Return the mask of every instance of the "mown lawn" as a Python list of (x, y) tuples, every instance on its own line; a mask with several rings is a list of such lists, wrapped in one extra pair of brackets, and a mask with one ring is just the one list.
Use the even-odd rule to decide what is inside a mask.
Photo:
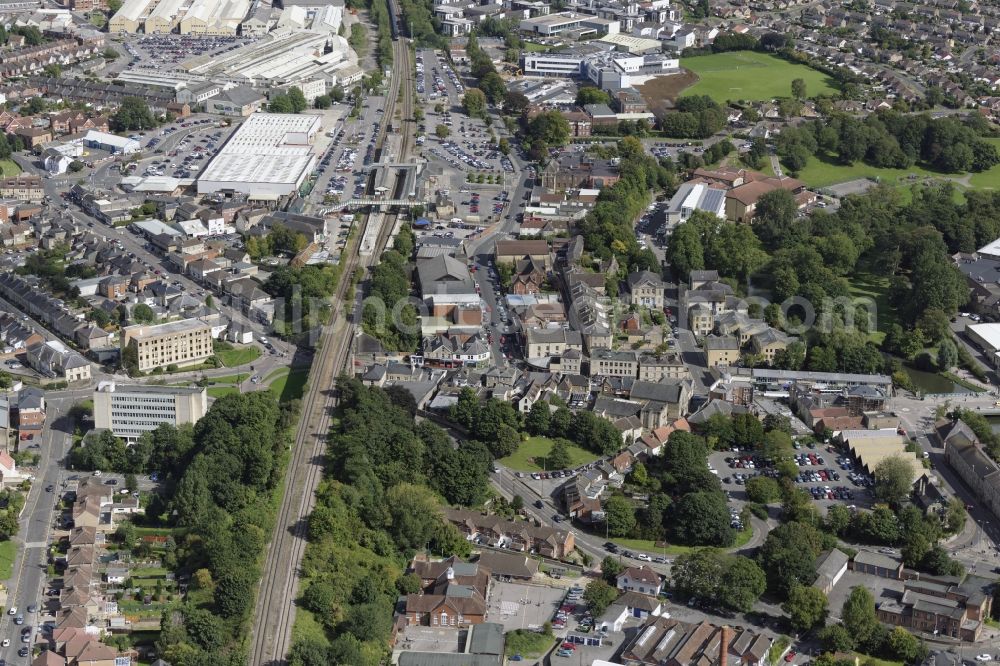
[(21, 168), (15, 161), (8, 159), (2, 159), (0, 162), (0, 168), (4, 177), (8, 177), (16, 175), (21, 172)]
[[(988, 170), (970, 175), (969, 181), (972, 187), (978, 189), (986, 189), (995, 190), (1000, 189), (1000, 165), (997, 165)], [(986, 140), (995, 146), (1000, 150), (1000, 138), (987, 138)]]
[(851, 296), (855, 298), (869, 298), (874, 300), (876, 309), (877, 329), (869, 332), (869, 338), (877, 344), (881, 343), (892, 324), (897, 322), (896, 314), (890, 306), (888, 299), (889, 281), (888, 277), (878, 276), (868, 273), (858, 273), (849, 279)]
[[(544, 457), (550, 452), (553, 441), (546, 437), (532, 437), (521, 443), (515, 453), (498, 461), (501, 465), (517, 471), (533, 472), (547, 469), (551, 470), (552, 466), (546, 467)], [(596, 454), (571, 444), (568, 448), (570, 460), (570, 467), (574, 467), (591, 462), (597, 458)]]
[(11, 578), (13, 574), (13, 568), (16, 551), (16, 544), (10, 540), (0, 541), (0, 579), (7, 580)]
[(260, 349), (256, 346), (249, 346), (245, 347), (216, 351), (215, 354), (225, 367), (236, 367), (250, 363), (259, 358), (261, 354)]
[[(289, 371), (285, 371), (274, 379), (269, 385), (271, 389), (278, 398), (280, 402), (301, 398), (305, 385), (308, 381), (309, 371), (305, 368), (299, 368)], [(273, 373), (268, 377), (273, 376), (278, 373)]]
[(916, 184), (921, 180), (927, 178), (938, 178), (946, 175), (915, 165), (906, 169), (897, 169), (873, 167), (859, 161), (849, 165), (840, 164), (832, 155), (810, 156), (807, 164), (798, 174), (798, 178), (811, 187), (820, 188), (857, 179), (876, 178), (883, 183), (899, 187)]
[[(688, 553), (697, 548), (682, 545), (668, 544), (665, 549), (657, 546), (654, 540), (611, 538), (611, 541), (620, 546), (627, 549), (645, 552), (650, 554), (677, 555)], [(734, 543), (729, 549), (734, 549), (739, 548), (748, 543), (753, 534), (753, 530), (751, 526), (747, 526), (741, 531), (737, 533)]]
[(778, 97), (791, 97), (791, 81), (798, 78), (805, 80), (807, 95), (832, 94), (836, 92), (832, 79), (825, 74), (804, 65), (792, 63), (772, 55), (748, 51), (739, 51), (714, 54), (681, 59), (681, 66), (697, 74), (700, 81), (683, 91), (682, 95), (708, 95), (721, 104), (729, 100), (768, 100)]
[(235, 386), (211, 386), (206, 389), (208, 396), (218, 399), (228, 395), (237, 393), (239, 392), (239, 388)]

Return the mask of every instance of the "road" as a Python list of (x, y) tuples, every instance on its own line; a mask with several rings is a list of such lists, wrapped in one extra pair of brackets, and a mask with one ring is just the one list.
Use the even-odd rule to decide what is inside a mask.
[[(358, 289), (351, 308), (344, 301), (350, 280), (342, 279), (335, 298), (330, 324), (324, 327), (310, 375), (309, 390), (304, 397), (284, 494), (267, 555), (255, 611), (249, 662), (252, 666), (284, 664), (290, 647), (301, 561), (306, 547), (306, 518), (313, 508), (315, 490), (322, 477), (324, 452), (336, 398), (333, 382), (347, 364), (355, 333), (362, 290)], [(394, 41), (394, 65), (385, 116), (393, 119), (393, 110), (399, 97), (404, 137), (400, 152), (400, 159), (406, 159), (413, 136), (412, 112), (413, 104), (413, 82), (409, 63), (410, 53), (407, 39)], [(342, 275), (350, 276), (356, 266), (367, 269), (377, 261), (395, 223), (395, 217), (374, 215), (368, 221), (382, 221), (376, 244), (376, 251), (363, 260), (354, 247)], [(349, 319), (344, 315), (352, 308), (354, 316)], [(384, 140), (384, 125), (378, 143)]]
[[(24, 626), (39, 626), (45, 618), (52, 619), (56, 607), (55, 603), (33, 615), (27, 612), (27, 605), (36, 604), (41, 605), (47, 573), (47, 549), (55, 515), (54, 511), (59, 489), (67, 474), (61, 464), (69, 450), (72, 440), (72, 424), (66, 415), (78, 398), (68, 392), (50, 395), (47, 400), (47, 422), (40, 441), (40, 462), (37, 470), (23, 470), (36, 475), (20, 518), (20, 529), (15, 541), (18, 547), (13, 576), (9, 587), (7, 608), (16, 607), (26, 620)], [(0, 637), (11, 639), (11, 646), (0, 650), (7, 663), (26, 663), (30, 660), (17, 657), (17, 651), (22, 645), (20, 641), (20, 628), (13, 624), (11, 615), (5, 614), (0, 622)], [(51, 493), (45, 490), (50, 486), (55, 487)]]

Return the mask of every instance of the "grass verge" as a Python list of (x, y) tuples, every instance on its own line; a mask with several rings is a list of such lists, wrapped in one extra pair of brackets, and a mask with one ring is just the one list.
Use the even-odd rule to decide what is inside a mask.
[(0, 579), (7, 580), (11, 578), (13, 574), (13, 567), (16, 554), (16, 544), (10, 540), (0, 541)]
[(234, 367), (244, 365), (250, 363), (260, 357), (261, 353), (259, 348), (255, 346), (250, 346), (246, 347), (215, 351), (215, 354), (225, 367)]
[(941, 372), (942, 376), (965, 388), (977, 393), (982, 393), (987, 391), (988, 389), (968, 381), (950, 372)]
[(301, 398), (309, 375), (309, 370), (306, 368), (297, 368), (290, 371), (279, 376), (272, 381), (269, 386), (278, 398), (280, 402)]

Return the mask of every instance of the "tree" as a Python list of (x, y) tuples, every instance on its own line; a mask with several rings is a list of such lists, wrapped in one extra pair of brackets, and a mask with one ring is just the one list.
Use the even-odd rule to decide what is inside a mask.
[(763, 504), (768, 504), (776, 501), (781, 498), (781, 489), (776, 479), (768, 477), (755, 477), (750, 479), (746, 483), (746, 490), (748, 499), (752, 502)]
[(725, 554), (713, 548), (700, 548), (681, 555), (676, 558), (671, 568), (671, 586), (684, 597), (698, 598), (710, 600), (716, 600), (722, 581), (725, 563)]
[(326, 94), (317, 96), (314, 100), (314, 108), (319, 109), (328, 109), (332, 106), (332, 101), (330, 95)]
[(616, 585), (618, 575), (626, 568), (624, 564), (612, 556), (606, 556), (602, 561), (601, 566), (602, 578), (610, 585)]
[(618, 595), (616, 588), (611, 586), (603, 580), (594, 580), (587, 585), (582, 596), (594, 617), (600, 616), (609, 605), (614, 602)]
[(146, 324), (153, 323), (156, 319), (155, 313), (153, 311), (148, 305), (141, 303), (133, 307), (132, 316), (135, 321), (142, 324)]
[(547, 469), (558, 470), (569, 467), (571, 463), (571, 459), (568, 448), (569, 443), (566, 439), (559, 438), (554, 441), (545, 461)]
[(766, 589), (766, 575), (756, 562), (744, 556), (736, 556), (731, 558), (722, 576), (719, 592), (719, 601), (725, 606), (732, 610), (745, 613), (751, 611), (754, 605)]
[(475, 88), (469, 88), (464, 95), (462, 101), (463, 108), (468, 116), (475, 117), (480, 117), (485, 113), (486, 107), (486, 96), (482, 90)]
[(141, 98), (129, 96), (124, 98), (118, 110), (111, 118), (111, 124), (114, 130), (121, 131), (148, 130), (156, 126), (156, 121), (146, 102)]
[(766, 572), (769, 589), (779, 597), (787, 598), (794, 584), (811, 585), (816, 576), (815, 561), (821, 550), (823, 538), (813, 526), (801, 523), (790, 522), (780, 525), (769, 533), (758, 556), (761, 567)]
[(754, 219), (753, 229), (765, 247), (770, 250), (789, 246), (802, 236), (794, 228), (798, 226), (795, 219), (797, 212), (797, 204), (793, 196), (789, 191), (782, 188), (778, 188), (764, 194), (759, 198)]
[(527, 109), (530, 104), (530, 100), (522, 93), (515, 91), (508, 91), (504, 98), (503, 105), (503, 109), (506, 113), (514, 115), (520, 115), (523, 111)]
[(820, 590), (812, 586), (797, 584), (791, 588), (788, 598), (782, 605), (782, 609), (789, 617), (790, 622), (795, 631), (806, 632), (824, 623), (828, 612), (828, 602), (825, 594)]
[(904, 544), (901, 553), (905, 566), (914, 569), (921, 566), (931, 549), (932, 545), (925, 535), (919, 532), (911, 532), (906, 535)]
[(887, 649), (891, 652), (893, 658), (907, 664), (916, 663), (922, 663), (927, 655), (927, 649), (922, 642), (906, 629), (900, 626), (896, 626), (890, 631), (885, 644)]
[(476, 421), (477, 414), (479, 410), (479, 402), (476, 392), (472, 389), (467, 387), (460, 390), (456, 403), (451, 409), (450, 416), (451, 420), (457, 423), (467, 430), (471, 430)]
[(443, 139), (448, 137), (450, 134), (450, 128), (446, 125), (442, 124), (438, 124), (435, 128), (435, 133), (438, 137)]
[(724, 495), (719, 491), (712, 492), (705, 491), (701, 492), (691, 492), (683, 496), (673, 505), (672, 518), (667, 527), (672, 530), (675, 539), (683, 544), (728, 547), (736, 537), (734, 531), (730, 525), (731, 519)]
[(601, 104), (610, 105), (611, 101), (610, 97), (607, 92), (593, 86), (582, 86), (578, 91), (576, 99), (576, 105), (581, 107), (588, 104)]
[(880, 501), (895, 505), (899, 504), (911, 494), (914, 475), (914, 469), (909, 460), (904, 458), (900, 455), (894, 455), (879, 462), (874, 471), (875, 485), (874, 489), (876, 498)]
[(525, 428), (531, 434), (537, 436), (541, 436), (548, 433), (550, 425), (550, 410), (548, 402), (542, 400), (534, 402), (525, 420)]
[(281, 93), (270, 96), (268, 103), (268, 111), (271, 113), (294, 113), (294, 108), (288, 95), (286, 94)]
[(807, 89), (805, 81), (800, 78), (792, 79), (791, 88), (792, 96), (797, 99), (802, 100), (807, 97)]
[(846, 652), (852, 650), (855, 646), (855, 642), (854, 638), (846, 628), (841, 624), (837, 624), (826, 627), (820, 634), (821, 641), (825, 650), (832, 652)]
[(635, 509), (631, 502), (622, 495), (617, 494), (611, 496), (604, 504), (605, 517), (609, 534), (616, 537), (622, 537), (629, 536), (634, 530), (636, 526)]
[(293, 86), (288, 89), (286, 94), (292, 109), (292, 113), (300, 113), (308, 107), (308, 104), (301, 89)]
[(878, 621), (876, 616), (874, 599), (871, 593), (866, 587), (857, 586), (852, 589), (850, 594), (843, 604), (841, 615), (842, 623), (847, 632), (853, 639), (856, 645), (867, 643), (878, 628)]
[(937, 356), (937, 366), (942, 371), (948, 371), (958, 364), (958, 352), (955, 343), (949, 339), (943, 339), (939, 344)]

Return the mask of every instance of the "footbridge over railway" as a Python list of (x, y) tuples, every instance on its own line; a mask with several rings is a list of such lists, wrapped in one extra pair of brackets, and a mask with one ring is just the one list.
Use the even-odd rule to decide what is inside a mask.
[(422, 186), (419, 180), (425, 164), (418, 162), (401, 163), (385, 162), (370, 165), (366, 167), (369, 177), (368, 194), (349, 199), (324, 209), (323, 214), (347, 210), (354, 210), (364, 208), (376, 211), (384, 211), (390, 208), (407, 208), (415, 206), (425, 206), (430, 202), (422, 191)]

